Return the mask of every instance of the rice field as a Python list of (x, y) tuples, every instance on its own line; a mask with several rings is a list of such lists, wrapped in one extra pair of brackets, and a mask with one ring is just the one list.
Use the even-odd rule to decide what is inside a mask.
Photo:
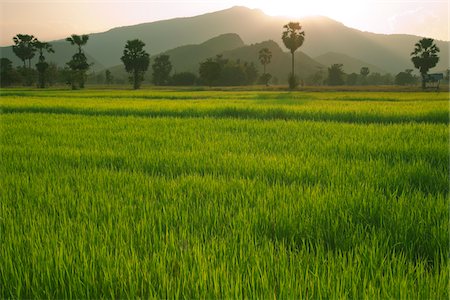
[(205, 91), (125, 91), (113, 90), (82, 91), (3, 89), (0, 98), (0, 184), (0, 298), (276, 298), (287, 299), (348, 298), (449, 299), (449, 93)]

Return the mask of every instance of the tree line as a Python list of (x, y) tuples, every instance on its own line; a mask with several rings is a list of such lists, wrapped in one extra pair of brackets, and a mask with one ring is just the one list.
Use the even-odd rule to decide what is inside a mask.
[[(56, 83), (64, 82), (74, 89), (84, 88), (88, 77), (87, 73), (93, 64), (89, 63), (83, 48), (89, 40), (89, 35), (72, 35), (65, 40), (76, 47), (76, 51), (71, 58), (62, 69), (53, 64), (47, 62), (46, 55), (55, 52), (51, 44), (46, 42), (42, 42), (32, 35), (24, 34), (17, 34), (13, 39), (14, 44), (12, 48), (15, 55), (22, 61), (23, 65), (14, 69), (10, 60), (6, 58), (0, 58), (0, 81), (2, 87), (14, 84), (23, 84), (31, 87), (35, 82), (40, 89)], [(254, 63), (238, 60), (226, 59), (220, 55), (207, 59), (199, 64), (198, 75), (190, 72), (182, 72), (171, 75), (172, 65), (169, 55), (163, 54), (155, 57), (152, 66), (152, 82), (156, 85), (193, 85), (226, 86), (261, 84), (267, 85), (277, 80), (266, 70), (271, 62), (272, 54), (268, 48), (261, 48), (257, 54), (259, 61), (263, 67), (263, 73), (260, 75)], [(327, 68), (322, 68), (313, 74), (300, 80), (295, 74), (294, 54), (303, 44), (305, 40), (305, 34), (299, 22), (290, 22), (283, 26), (282, 41), (291, 54), (291, 68), (288, 78), (289, 89), (295, 89), (299, 84), (318, 85), (415, 85), (420, 79), (412, 73), (414, 69), (408, 69), (399, 73), (395, 76), (375, 72), (371, 73), (369, 67), (362, 67), (359, 73), (345, 74), (342, 64), (334, 64)], [(121, 60), (129, 76), (129, 80), (134, 89), (139, 89), (144, 79), (150, 65), (150, 56), (145, 50), (145, 43), (137, 38), (126, 42)], [(438, 54), (440, 50), (435, 44), (433, 39), (423, 38), (415, 44), (414, 50), (410, 55), (415, 68), (419, 69), (423, 89), (428, 79), (428, 71), (435, 66), (439, 60)], [(111, 85), (114, 81), (111, 71), (107, 70), (103, 74), (97, 75), (94, 80)], [(38, 53), (38, 61), (33, 69), (31, 61)], [(449, 80), (449, 71), (447, 71), (445, 80)]]

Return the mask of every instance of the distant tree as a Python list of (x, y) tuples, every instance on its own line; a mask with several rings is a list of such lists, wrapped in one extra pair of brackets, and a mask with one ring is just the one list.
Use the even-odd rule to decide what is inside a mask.
[(150, 57), (148, 53), (144, 50), (145, 44), (144, 42), (138, 39), (128, 40), (125, 46), (121, 59), (125, 66), (126, 71), (131, 74), (130, 80), (133, 84), (133, 89), (139, 89), (144, 78), (144, 74), (148, 69), (150, 62)]
[(297, 49), (302, 46), (305, 38), (305, 33), (302, 29), (302, 26), (300, 26), (299, 22), (290, 22), (283, 26), (284, 30), (282, 34), (282, 39), (285, 46), (289, 49), (291, 53), (292, 63), (292, 68), (289, 81), (291, 89), (295, 88), (297, 83), (298, 86), (298, 81), (295, 77), (294, 66), (294, 54)]
[(266, 73), (262, 74), (259, 78), (258, 83), (263, 84), (267, 86), (268, 86), (269, 81), (272, 79), (272, 75), (268, 73)]
[(360, 74), (362, 77), (362, 83), (363, 85), (367, 84), (367, 76), (369, 75), (370, 71), (368, 67), (362, 67), (360, 70)]
[(5, 87), (11, 85), (13, 82), (12, 74), (13, 72), (12, 61), (7, 58), (1, 58), (0, 61), (0, 85), (1, 87)]
[(220, 78), (221, 72), (221, 67), (220, 63), (211, 59), (207, 59), (207, 60), (201, 63), (200, 64), (199, 70), (200, 78), (206, 82), (209, 86), (212, 86), (214, 82), (215, 81)]
[(172, 77), (170, 83), (175, 86), (190, 86), (195, 85), (197, 80), (197, 76), (194, 74), (190, 72), (182, 72), (180, 73), (175, 73)]
[(334, 64), (329, 67), (328, 70), (328, 85), (336, 86), (337, 85), (342, 85), (344, 84), (344, 80), (343, 78), (345, 73), (344, 73), (342, 69), (343, 65), (341, 64)]
[(267, 48), (262, 48), (259, 52), (258, 59), (259, 57), (259, 60), (263, 66), (264, 75), (266, 72), (266, 65), (270, 63), (271, 61), (272, 56), (272, 52)]
[(71, 85), (73, 90), (77, 88), (76, 83), (80, 88), (84, 88), (85, 83), (86, 79), (86, 73), (90, 66), (87, 61), (87, 58), (82, 50), (82, 46), (86, 45), (89, 38), (89, 35), (81, 35), (81, 36), (73, 34), (65, 40), (69, 42), (73, 45), (76, 45), (78, 48), (78, 52), (73, 55), (71, 60), (67, 64), (71, 71), (71, 75), (69, 79)]
[(411, 59), (415, 67), (420, 71), (422, 78), (422, 88), (425, 89), (426, 85), (426, 80), (429, 69), (435, 67), (439, 60), (438, 54), (441, 50), (434, 44), (434, 40), (430, 38), (423, 38), (416, 43), (414, 51), (411, 54)]
[(259, 52), (259, 60), (263, 66), (263, 74), (260, 79), (260, 81), (264, 83), (267, 87), (268, 85), (268, 83), (271, 77), (268, 73), (266, 76), (266, 65), (270, 63), (271, 61), (272, 56), (272, 52), (267, 48), (262, 48)]
[(155, 85), (167, 85), (169, 82), (170, 77), (170, 73), (172, 69), (172, 64), (171, 64), (169, 55), (161, 55), (157, 57), (156, 57), (152, 66), (153, 72), (153, 76), (152, 80)]
[(367, 76), (367, 80), (366, 82), (371, 85), (381, 85), (382, 83), (382, 76), (381, 74), (377, 72), (373, 72), (372, 74), (371, 72), (369, 76)]
[(346, 84), (352, 86), (356, 85), (358, 81), (358, 74), (356, 73), (352, 73), (347, 76), (347, 80)]
[(246, 80), (244, 84), (245, 84), (249, 85), (254, 84), (258, 77), (258, 72), (256, 67), (254, 63), (252, 62), (248, 63), (245, 63), (243, 64), (246, 76)]
[(38, 72), (38, 87), (41, 88), (45, 88), (46, 84), (46, 72), (49, 66), (45, 59), (44, 52), (45, 51), (48, 53), (54, 53), (54, 51), (50, 43), (42, 42), (36, 40), (35, 45), (36, 48), (39, 52), (39, 60), (37, 64), (36, 63), (36, 68)]
[(111, 85), (113, 82), (114, 78), (110, 70), (106, 70), (105, 73), (105, 82), (107, 85)]
[(398, 85), (411, 85), (415, 83), (416, 82), (416, 78), (412, 75), (412, 69), (407, 69), (403, 72), (398, 73), (395, 77), (395, 84)]
[(445, 75), (444, 79), (448, 82), (450, 81), (450, 68), (445, 71)]
[(28, 60), (28, 68), (31, 68), (31, 60), (35, 55), (36, 50), (35, 45), (35, 44), (37, 40), (33, 35), (23, 34), (17, 34), (13, 39), (14, 44), (12, 47), (13, 51), (17, 57), (21, 59), (23, 63), (23, 67), (26, 68), (26, 60)]

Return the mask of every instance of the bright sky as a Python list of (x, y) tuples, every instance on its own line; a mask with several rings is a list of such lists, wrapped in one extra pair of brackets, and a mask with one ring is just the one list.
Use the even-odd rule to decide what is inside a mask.
[(169, 0), (163, 1), (145, 0), (0, 0), (0, 45), (12, 45), (12, 37), (18, 33), (26, 33), (33, 34), (43, 41), (63, 38), (73, 33), (91, 33), (105, 31), (114, 27), (136, 24), (177, 17), (190, 16), (216, 11), (238, 5), (262, 9), (267, 15), (278, 16), (301, 17), (311, 15), (323, 15), (341, 22), (350, 27), (378, 33), (405, 33), (431, 37), (443, 40), (449, 40), (449, 17), (450, 13), (449, 0), (312, 0), (308, 1), (298, 0), (287, 1), (283, 0), (264, 1), (252, 0)]

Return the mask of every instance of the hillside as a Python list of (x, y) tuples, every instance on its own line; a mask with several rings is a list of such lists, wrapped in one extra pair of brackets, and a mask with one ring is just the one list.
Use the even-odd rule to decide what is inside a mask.
[[(224, 58), (239, 59), (249, 62), (253, 62), (258, 68), (261, 75), (263, 72), (263, 68), (259, 61), (258, 56), (259, 50), (266, 47), (272, 52), (271, 62), (266, 67), (266, 72), (270, 73), (273, 77), (275, 77), (281, 82), (286, 82), (291, 69), (291, 54), (283, 51), (277, 43), (271, 40), (259, 43), (258, 43), (232, 50), (223, 52)], [(296, 73), (300, 78), (304, 78), (318, 71), (318, 70), (324, 66), (322, 65), (301, 51), (297, 51), (295, 55), (295, 69)]]
[(238, 34), (224, 34), (208, 40), (200, 44), (194, 45), (188, 45), (169, 50), (162, 53), (170, 56), (170, 59), (173, 65), (173, 72), (179, 72), (188, 71), (193, 72), (197, 72), (199, 67), (199, 63), (210, 57), (213, 57), (225, 51), (245, 46), (244, 43)]
[[(91, 55), (93, 61), (97, 61), (96, 66), (102, 65), (108, 68), (120, 64), (120, 58), (126, 41), (137, 37), (145, 42), (147, 52), (153, 55), (185, 45), (194, 45), (222, 34), (232, 32), (238, 34), (246, 44), (256, 43), (266, 40), (273, 40), (282, 46), (281, 38), (282, 26), (292, 20), (281, 17), (272, 17), (265, 15), (262, 11), (243, 7), (233, 7), (228, 9), (193, 17), (179, 18), (116, 28), (102, 33), (92, 34), (86, 48), (86, 52)], [(365, 32), (347, 27), (343, 24), (325, 17), (308, 17), (299, 20), (306, 33), (306, 40), (300, 50), (310, 56), (319, 56), (329, 52), (342, 53), (348, 56), (378, 67), (386, 72), (397, 73), (407, 68), (413, 68), (409, 56), (416, 43), (421, 37), (410, 35), (388, 35)], [(439, 63), (435, 70), (443, 70), (449, 67), (449, 42), (435, 41), (441, 50)], [(63, 57), (71, 57), (72, 49), (61, 49)]]
[(314, 56), (314, 60), (327, 67), (337, 63), (343, 64), (343, 71), (349, 74), (352, 73), (357, 73), (359, 74), (362, 67), (368, 67), (371, 73), (375, 73), (375, 72), (383, 74), (387, 72), (386, 71), (374, 65), (368, 63), (349, 56), (341, 53), (332, 52), (328, 52), (328, 53), (315, 57)]

